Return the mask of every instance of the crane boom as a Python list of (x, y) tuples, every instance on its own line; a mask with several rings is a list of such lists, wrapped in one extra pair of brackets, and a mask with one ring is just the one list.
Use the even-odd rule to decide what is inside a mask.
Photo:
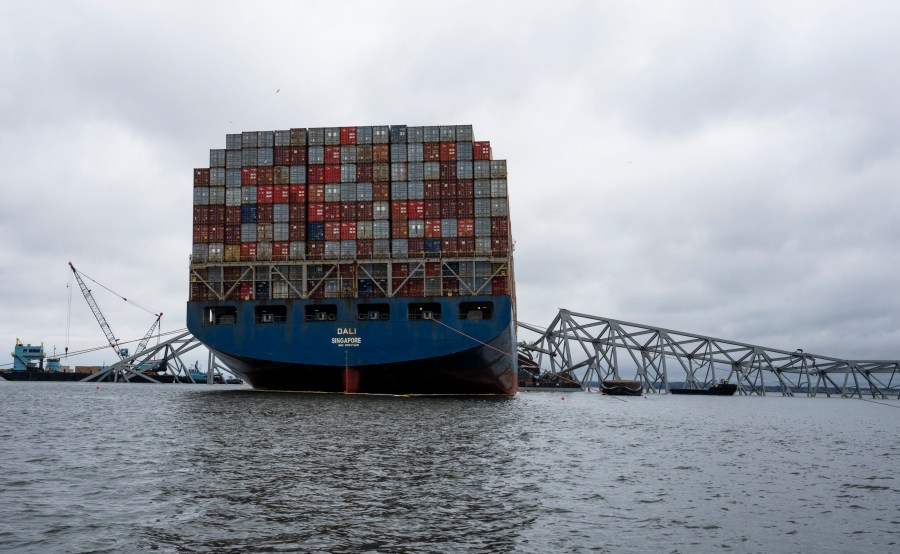
[(155, 329), (159, 323), (163, 313), (160, 313), (150, 328), (140, 342), (135, 350), (135, 354), (142, 352), (146, 347)]
[(80, 275), (71, 262), (68, 262), (80, 287), (83, 295), (105, 335), (110, 345), (120, 359), (125, 359), (117, 340), (113, 334), (110, 327), (93, 297)]

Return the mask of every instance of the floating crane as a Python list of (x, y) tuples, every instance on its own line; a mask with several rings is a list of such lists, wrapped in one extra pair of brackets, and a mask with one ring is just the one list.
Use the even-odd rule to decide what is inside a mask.
[[(120, 360), (124, 360), (129, 357), (128, 349), (121, 347), (118, 340), (113, 333), (110, 327), (92, 294), (79, 273), (71, 262), (68, 263), (78, 283), (84, 297), (106, 337), (110, 345), (116, 353)], [(139, 353), (145, 349), (154, 331), (160, 323), (163, 313), (156, 314), (145, 308), (134, 303), (112, 291), (109, 291), (119, 296), (124, 300), (131, 303), (140, 308), (153, 314), (156, 318), (150, 328), (141, 340), (137, 347), (135, 354)]]

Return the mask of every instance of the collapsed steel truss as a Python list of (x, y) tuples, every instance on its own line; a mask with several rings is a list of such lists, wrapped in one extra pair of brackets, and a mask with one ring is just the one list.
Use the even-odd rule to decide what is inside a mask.
[[(686, 387), (702, 389), (723, 379), (738, 384), (738, 394), (757, 395), (780, 391), (783, 396), (805, 395), (812, 397), (819, 393), (844, 397), (900, 398), (900, 361), (846, 360), (804, 352), (799, 349), (793, 352), (627, 322), (560, 309), (557, 315), (546, 329), (519, 321), (518, 328), (537, 334), (536, 340), (519, 342), (520, 352), (533, 358), (540, 371), (565, 375), (589, 390), (598, 387), (603, 380), (628, 378), (632, 371), (647, 393), (669, 392), (670, 371), (677, 370), (676, 380), (684, 379)], [(623, 352), (628, 355), (624, 364), (619, 361)]]
[[(194, 382), (186, 364), (182, 361), (182, 356), (202, 345), (193, 335), (186, 331), (167, 340), (133, 355), (126, 357), (97, 373), (86, 377), (81, 381), (142, 382), (147, 381), (155, 383), (162, 383), (156, 377), (163, 373), (168, 372), (175, 375), (181, 382)], [(207, 382), (212, 382), (217, 372), (220, 376), (223, 369), (228, 371), (227, 367), (219, 364), (216, 358), (210, 352), (207, 374)]]

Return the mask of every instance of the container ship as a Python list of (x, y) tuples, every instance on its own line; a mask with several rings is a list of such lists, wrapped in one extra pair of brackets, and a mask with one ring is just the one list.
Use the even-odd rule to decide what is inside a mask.
[(516, 311), (506, 161), (493, 159), (490, 141), (475, 141), (471, 125), (412, 126), (384, 125), (256, 131), (225, 135), (225, 149), (210, 149), (209, 166), (193, 170), (193, 240), (187, 322), (189, 330), (237, 375), (256, 389), (389, 394), (514, 394), (517, 390)]

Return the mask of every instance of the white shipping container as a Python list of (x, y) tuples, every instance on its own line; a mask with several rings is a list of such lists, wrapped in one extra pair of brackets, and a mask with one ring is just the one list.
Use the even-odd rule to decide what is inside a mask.
[[(224, 261), (224, 243), (210, 243), (208, 251), (208, 258), (210, 262), (216, 263), (220, 263)], [(210, 276), (212, 279), (212, 270), (217, 269), (221, 270), (221, 268), (210, 268)], [(219, 279), (215, 280), (221, 280), (221, 275), (219, 275)]]
[(390, 206), (389, 202), (385, 201), (373, 201), (373, 220), (388, 220), (390, 216)]
[(408, 220), (408, 230), (409, 238), (424, 238), (424, 220), (418, 219), (413, 220)]
[(373, 230), (373, 221), (356, 221), (356, 233), (357, 239), (363, 240), (364, 239), (374, 239)]

